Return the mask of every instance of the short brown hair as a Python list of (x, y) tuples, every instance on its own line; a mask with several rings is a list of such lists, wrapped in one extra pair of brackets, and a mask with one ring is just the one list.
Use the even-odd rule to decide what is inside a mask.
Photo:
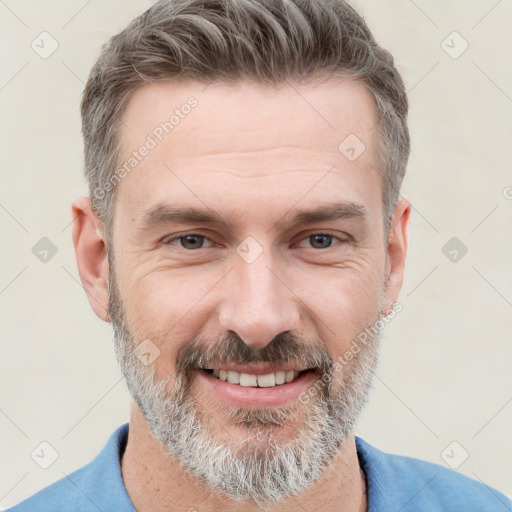
[(203, 82), (249, 80), (279, 84), (293, 81), (302, 83), (339, 76), (362, 81), (372, 94), (376, 102), (379, 122), (377, 167), (383, 176), (382, 196), (386, 233), (389, 228), (409, 157), (410, 143), (407, 121), (408, 101), (403, 82), (391, 54), (377, 44), (363, 18), (345, 0), (161, 0), (136, 19), (124, 30), (110, 39), (90, 73), (81, 104), (82, 123), (85, 151), (85, 174), (88, 181), (92, 206), (104, 228), (107, 241), (112, 240), (115, 188), (106, 186), (119, 165), (119, 129), (123, 112), (133, 92), (147, 83), (179, 79)]

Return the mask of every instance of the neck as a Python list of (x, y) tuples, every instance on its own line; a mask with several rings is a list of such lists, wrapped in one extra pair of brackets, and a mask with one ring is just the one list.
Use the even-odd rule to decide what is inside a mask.
[[(167, 512), (171, 506), (173, 510), (224, 512), (256, 512), (262, 509), (252, 502), (242, 503), (236, 502), (225, 495), (213, 494), (209, 488), (187, 472), (173, 456), (169, 455), (165, 448), (153, 438), (150, 428), (137, 406), (133, 402), (130, 418), (129, 434), (126, 448), (121, 461), (121, 469), (124, 483), (130, 498), (137, 512)], [(367, 512), (366, 485), (364, 474), (359, 465), (354, 436), (349, 436), (334, 459), (323, 474), (308, 488), (300, 494), (289, 498), (285, 501), (270, 505), (264, 509), (268, 512), (283, 512), (291, 509), (318, 510), (325, 512), (339, 512), (340, 508), (347, 512)]]

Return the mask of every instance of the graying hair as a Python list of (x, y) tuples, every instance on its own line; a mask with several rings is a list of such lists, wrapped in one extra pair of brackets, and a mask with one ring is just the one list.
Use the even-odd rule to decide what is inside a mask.
[(363, 82), (375, 98), (378, 120), (376, 169), (382, 176), (383, 215), (386, 234), (389, 229), (405, 172), (410, 151), (410, 141), (407, 123), (408, 101), (404, 85), (391, 54), (377, 44), (362, 16), (344, 0), (161, 0), (136, 19), (125, 29), (110, 39), (90, 73), (81, 104), (82, 123), (85, 151), (85, 174), (88, 181), (93, 211), (97, 214), (108, 242), (112, 240), (116, 189), (111, 184), (119, 164), (119, 133), (123, 113), (130, 98), (136, 90), (151, 82), (192, 80), (207, 83), (214, 81), (233, 82), (245, 79), (278, 85), (288, 83), (312, 83), (339, 76)]

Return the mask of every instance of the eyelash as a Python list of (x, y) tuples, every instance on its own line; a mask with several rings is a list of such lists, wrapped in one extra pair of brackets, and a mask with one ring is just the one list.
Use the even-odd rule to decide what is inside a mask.
[[(188, 232), (190, 233), (185, 233), (176, 235), (164, 241), (162, 245), (171, 245), (171, 243), (188, 236), (193, 236), (200, 237), (214, 243), (208, 236), (193, 232)], [(336, 235), (334, 233), (321, 231), (323, 232), (318, 232), (312, 233), (306, 236), (299, 241), (305, 240), (313, 236), (318, 235), (331, 237), (338, 240), (341, 244), (346, 243), (349, 241), (340, 238)], [(333, 247), (332, 245), (325, 248), (316, 248), (310, 247), (311, 249), (315, 249), (320, 251), (324, 251)], [(197, 251), (201, 249), (206, 249), (203, 247), (196, 249), (188, 249), (181, 247), (184, 250), (192, 252)]]

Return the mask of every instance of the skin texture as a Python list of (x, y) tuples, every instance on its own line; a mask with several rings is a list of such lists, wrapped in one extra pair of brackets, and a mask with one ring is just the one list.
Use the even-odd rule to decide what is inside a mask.
[[(159, 379), (174, 378), (176, 352), (193, 338), (218, 339), (229, 331), (238, 335), (249, 347), (264, 348), (276, 336), (288, 331), (309, 339), (320, 339), (334, 361), (346, 351), (357, 334), (374, 321), (376, 304), (386, 313), (397, 299), (403, 280), (410, 206), (404, 198), (398, 201), (388, 238), (383, 230), (382, 183), (376, 164), (376, 113), (373, 98), (360, 82), (333, 80), (317, 85), (282, 85), (278, 87), (251, 83), (228, 84), (170, 83), (147, 85), (133, 94), (123, 118), (121, 163), (142, 145), (149, 134), (192, 96), (198, 103), (117, 185), (114, 234), (110, 249), (115, 253), (116, 282), (131, 332), (140, 341), (148, 339), (161, 351), (154, 364)], [(238, 504), (221, 495), (214, 495), (180, 467), (155, 439), (138, 406), (133, 401), (128, 444), (122, 462), (123, 479), (137, 511), (164, 511), (172, 503), (176, 510), (259, 510), (255, 504)], [(80, 276), (94, 312), (108, 322), (108, 263), (105, 236), (87, 198), (81, 196), (73, 201), (73, 237)], [(364, 481), (358, 464), (354, 438), (350, 435), (323, 475), (295, 499), (306, 510), (333, 510), (366, 511)], [(141, 228), (143, 213), (158, 203), (212, 210), (223, 216), (231, 215), (228, 223), (212, 225), (197, 222)], [(202, 385), (200, 379), (193, 379), (190, 389), (198, 403), (210, 413), (220, 441), (228, 434), (231, 440), (242, 441), (248, 430), (234, 424), (221, 408), (227, 405)], [(297, 209), (311, 209), (341, 202), (354, 202), (365, 208), (366, 218), (348, 218), (304, 224), (284, 224)], [(349, 134), (356, 134), (367, 148), (355, 161), (349, 161), (337, 148)], [(254, 238), (262, 253), (249, 264), (235, 251), (248, 236)], [(185, 249), (178, 240), (164, 244), (172, 235), (191, 234), (207, 236), (202, 249)], [(329, 248), (314, 248), (309, 236), (327, 232), (335, 235)], [(282, 440), (293, 438), (295, 425), (283, 425)], [(269, 508), (273, 511), (290, 509), (294, 502)], [(378, 301), (385, 281), (384, 302)], [(299, 411), (309, 406), (296, 403)]]

